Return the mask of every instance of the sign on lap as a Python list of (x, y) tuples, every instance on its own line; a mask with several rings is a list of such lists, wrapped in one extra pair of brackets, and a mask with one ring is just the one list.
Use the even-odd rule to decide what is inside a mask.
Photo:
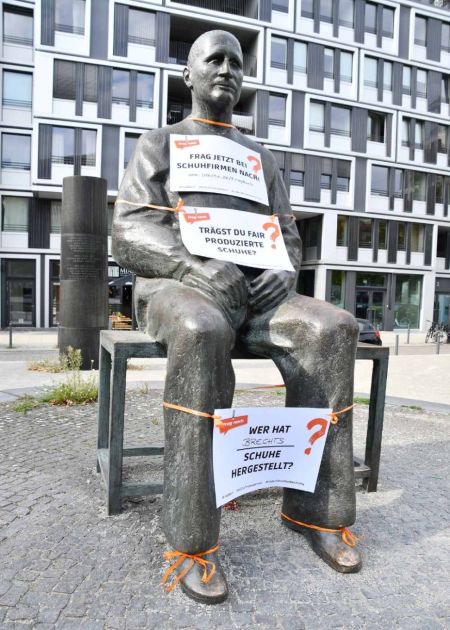
[(271, 487), (286, 487), (310, 492), (314, 492), (330, 422), (331, 409), (313, 408), (254, 408), (220, 409), (215, 410), (215, 415), (221, 416), (221, 420), (214, 430), (213, 439), (213, 459), (216, 502), (217, 508), (239, 496), (259, 489)]

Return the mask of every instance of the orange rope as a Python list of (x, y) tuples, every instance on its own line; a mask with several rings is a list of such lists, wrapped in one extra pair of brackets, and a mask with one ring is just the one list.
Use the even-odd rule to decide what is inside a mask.
[(283, 513), (281, 513), (281, 517), (285, 520), (289, 521), (295, 524), (311, 529), (318, 531), (324, 532), (335, 533), (340, 532), (342, 541), (347, 545), (351, 547), (355, 547), (359, 539), (349, 529), (345, 527), (337, 529), (326, 528), (311, 524), (306, 523), (292, 519)]
[(178, 213), (180, 212), (184, 212), (183, 208), (184, 204), (183, 200), (180, 197), (175, 208), (156, 205), (150, 204), (145, 204), (133, 202), (121, 199), (117, 199), (115, 203), (123, 203), (134, 206), (139, 207), (143, 207), (174, 212)]
[[(164, 558), (167, 560), (175, 560), (165, 572), (162, 579), (162, 585), (166, 584), (170, 576), (185, 560), (189, 559), (189, 565), (179, 572), (163, 590), (167, 593), (171, 592), (196, 563), (200, 565), (203, 569), (202, 583), (207, 584), (216, 572), (216, 566), (214, 562), (210, 560), (206, 560), (202, 557), (218, 550), (219, 546), (218, 542), (215, 546), (206, 551), (196, 554), (190, 554), (175, 550), (164, 552)], [(208, 573), (208, 564), (211, 566)]]
[(347, 407), (341, 410), (334, 412), (333, 411), (330, 415), (330, 420), (331, 424), (335, 425), (338, 423), (339, 419), (339, 415), (340, 415), (350, 410), (354, 407), (354, 404), (352, 404)]
[(190, 116), (189, 119), (194, 121), (201, 122), (213, 125), (218, 126), (229, 128), (236, 128), (233, 124), (215, 121), (212, 120), (199, 117), (194, 117)]
[(195, 415), (207, 418), (216, 420), (221, 418), (221, 416), (216, 415), (203, 412), (194, 410), (193, 409), (170, 403), (163, 401), (163, 407), (180, 411), (193, 415)]

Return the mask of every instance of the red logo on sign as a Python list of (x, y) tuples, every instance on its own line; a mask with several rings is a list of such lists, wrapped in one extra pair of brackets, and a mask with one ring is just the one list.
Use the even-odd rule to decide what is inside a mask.
[(210, 214), (208, 213), (192, 213), (184, 212), (183, 216), (188, 223), (192, 224), (196, 222), (210, 220)]
[(189, 140), (175, 140), (175, 144), (177, 148), (182, 149), (188, 147), (196, 146), (200, 145), (200, 140), (198, 139), (193, 139)]
[(218, 426), (220, 433), (226, 433), (231, 429), (246, 425), (248, 422), (248, 415), (243, 415), (241, 416), (234, 416), (230, 418), (222, 419), (215, 425)]

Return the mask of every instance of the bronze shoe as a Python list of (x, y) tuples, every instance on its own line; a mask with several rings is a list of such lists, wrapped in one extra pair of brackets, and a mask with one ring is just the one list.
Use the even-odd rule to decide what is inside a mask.
[(206, 583), (201, 580), (204, 574), (203, 567), (196, 563), (192, 567), (181, 579), (179, 584), (185, 594), (196, 601), (206, 604), (216, 604), (221, 603), (227, 599), (228, 595), (228, 589), (226, 579), (216, 551), (212, 553), (203, 556), (204, 560), (215, 563), (216, 571), (210, 580)]
[(333, 532), (322, 532), (297, 525), (288, 521), (282, 521), (289, 528), (299, 532), (307, 538), (313, 551), (331, 567), (335, 570), (342, 573), (354, 573), (359, 572), (362, 566), (362, 560), (360, 552), (357, 549), (345, 543), (342, 538), (341, 531)]

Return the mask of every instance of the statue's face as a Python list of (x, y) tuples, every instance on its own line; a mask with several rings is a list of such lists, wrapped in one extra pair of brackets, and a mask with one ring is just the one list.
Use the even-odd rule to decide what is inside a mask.
[(238, 103), (243, 77), (243, 68), (242, 53), (236, 45), (236, 41), (232, 36), (222, 35), (212, 35), (204, 39), (195, 54), (184, 74), (185, 83), (193, 92), (193, 96), (198, 102), (216, 109), (221, 106), (225, 109)]

